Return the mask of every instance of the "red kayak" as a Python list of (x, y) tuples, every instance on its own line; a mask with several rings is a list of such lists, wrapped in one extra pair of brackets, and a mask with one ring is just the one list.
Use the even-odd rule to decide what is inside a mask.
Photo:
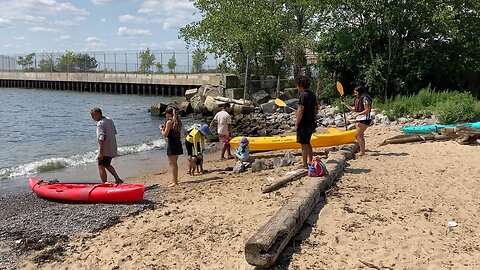
[(81, 202), (94, 203), (126, 203), (142, 201), (145, 189), (144, 185), (140, 184), (135, 184), (93, 183), (81, 184), (83, 183), (53, 183), (35, 178), (30, 178), (29, 183), (32, 190), (39, 196), (50, 199), (57, 200)]

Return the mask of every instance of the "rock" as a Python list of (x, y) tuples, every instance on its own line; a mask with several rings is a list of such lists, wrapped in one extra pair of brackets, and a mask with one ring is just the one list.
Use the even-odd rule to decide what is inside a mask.
[(270, 95), (265, 91), (263, 90), (256, 92), (252, 94), (252, 101), (256, 104), (260, 104), (268, 102), (269, 98), (270, 100)]
[(260, 107), (264, 113), (271, 113), (275, 112), (275, 108), (277, 106), (272, 102), (266, 102), (268, 103), (264, 103), (260, 105)]
[(216, 101), (213, 97), (209, 96), (207, 96), (205, 100), (204, 104), (207, 110), (207, 111), (212, 112), (215, 114), (220, 111), (222, 110), (223, 104), (226, 102), (220, 102)]
[(298, 90), (295, 88), (285, 88), (284, 91), (285, 95), (287, 99), (296, 98), (298, 99)]
[(256, 161), (251, 164), (252, 169), (252, 172), (260, 172), (260, 171), (268, 169), (268, 165), (263, 160), (259, 159), (255, 160)]
[(193, 109), (189, 101), (183, 101), (179, 104), (178, 109), (179, 107), (179, 113), (181, 116), (185, 116), (185, 115), (193, 113)]
[(326, 119), (325, 120), (327, 123), (327, 125), (334, 125), (335, 123), (335, 119), (331, 117), (329, 117)]
[(239, 161), (237, 161), (237, 162), (233, 168), (233, 172), (236, 173), (241, 173), (245, 171), (246, 171), (246, 167), (243, 162)]
[(247, 105), (233, 104), (232, 109), (234, 115), (249, 114), (253, 113), (255, 111), (255, 107), (253, 106)]
[(284, 157), (287, 162), (287, 166), (292, 165), (296, 162), (295, 156), (290, 152), (287, 152)]
[(167, 107), (167, 105), (162, 103), (154, 103), (156, 104), (152, 104), (149, 110), (152, 117), (153, 116), (161, 116), (165, 111)]
[(259, 136), (262, 136), (263, 137), (268, 135), (268, 133), (266, 129), (262, 129), (257, 132)]
[(220, 85), (224, 88), (226, 89), (231, 88), (235, 88), (239, 86), (239, 80), (238, 76), (230, 74), (222, 74), (221, 78), (220, 79)]
[(191, 105), (195, 113), (203, 113), (207, 111), (207, 107), (206, 109), (204, 102), (205, 102), (205, 97), (199, 93), (198, 93), (194, 95), (190, 100)]
[(356, 129), (356, 125), (354, 124), (349, 124), (347, 128), (347, 130), (351, 130)]
[(190, 100), (194, 95), (198, 93), (198, 88), (194, 88), (192, 89), (186, 90), (185, 95), (186, 100), (189, 101), (190, 101)]
[(277, 157), (273, 159), (273, 166), (274, 168), (278, 168), (288, 166), (288, 162), (285, 158), (281, 157)]
[(408, 121), (408, 119), (403, 117), (398, 119), (397, 120), (399, 124), (406, 124)]
[(225, 91), (225, 97), (232, 99), (239, 99), (243, 98), (243, 94), (244, 90), (243, 88), (227, 88)]
[(216, 87), (206, 84), (208, 85), (203, 85), (198, 89), (198, 93), (203, 96), (209, 96), (214, 97), (219, 96), (223, 96), (223, 89), (222, 91), (221, 87)]

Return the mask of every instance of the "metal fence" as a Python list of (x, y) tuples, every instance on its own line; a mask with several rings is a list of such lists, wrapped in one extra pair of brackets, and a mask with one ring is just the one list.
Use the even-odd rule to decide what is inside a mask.
[[(0, 71), (7, 72), (21, 71), (50, 72), (92, 72), (117, 73), (193, 73), (193, 53), (186, 51), (171, 51), (167, 52), (157, 51), (151, 51), (155, 59), (153, 65), (146, 70), (141, 70), (140, 52), (133, 52), (73, 52), (74, 55), (87, 55), (90, 57), (83, 57), (84, 64), (82, 61), (67, 66), (59, 67), (60, 59), (66, 53), (51, 53), (47, 52), (37, 53), (33, 56), (31, 64), (27, 65), (22, 65), (18, 62), (21, 56), (24, 58), (29, 54), (0, 55)], [(210, 55), (207, 55), (207, 60), (200, 70), (195, 70), (196, 73), (201, 72), (219, 72), (218, 68), (219, 60)], [(176, 63), (175, 67), (171, 70), (168, 64), (171, 57), (175, 58)], [(96, 66), (89, 62), (93, 59)]]

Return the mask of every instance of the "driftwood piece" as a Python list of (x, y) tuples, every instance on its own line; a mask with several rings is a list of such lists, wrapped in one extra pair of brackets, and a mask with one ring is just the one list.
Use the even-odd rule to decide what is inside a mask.
[(410, 135), (401, 135), (390, 138), (382, 142), (380, 145), (381, 146), (389, 144), (401, 144), (415, 142), (436, 141), (441, 141), (448, 140), (449, 136), (444, 135), (430, 134), (412, 134)]
[(338, 151), (331, 152), (326, 165), (329, 171), (329, 175), (322, 177), (313, 177), (304, 179), (304, 183), (288, 201), (285, 205), (278, 210), (267, 223), (262, 226), (246, 243), (245, 248), (245, 255), (246, 259), (249, 264), (265, 268), (273, 265), (280, 254), (291, 239), (301, 228), (315, 206), (319, 201), (321, 192), (328, 189), (342, 174), (347, 160), (351, 158), (358, 149), (358, 144), (355, 143), (342, 148)]
[(247, 100), (240, 100), (228, 98), (220, 96), (218, 96), (213, 99), (223, 102), (225, 102), (232, 103), (240, 105), (251, 105), (251, 101)]
[(266, 193), (277, 190), (283, 186), (287, 183), (301, 178), (307, 175), (307, 169), (299, 169), (293, 172), (293, 174), (287, 175), (274, 182), (267, 184), (262, 187), (262, 193)]
[(464, 126), (458, 126), (454, 128), (447, 128), (441, 129), (442, 136), (443, 135), (450, 137), (448, 138), (454, 139), (458, 143), (463, 145), (474, 144), (480, 139), (480, 131), (479, 129), (475, 129)]

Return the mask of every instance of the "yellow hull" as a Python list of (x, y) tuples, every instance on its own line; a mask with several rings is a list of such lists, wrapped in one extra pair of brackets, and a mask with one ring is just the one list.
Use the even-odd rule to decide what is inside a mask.
[[(249, 141), (249, 147), (250, 151), (265, 151), (287, 149), (294, 149), (301, 148), (301, 145), (296, 142), (296, 135), (292, 135), (288, 136), (282, 136), (260, 137), (247, 137)], [(318, 133), (313, 134), (311, 140), (311, 144), (313, 148), (334, 146), (351, 143), (355, 141), (355, 130), (348, 131), (330, 130), (329, 128), (329, 133), (322, 134)], [(232, 147), (238, 147), (238, 144), (241, 137), (236, 137), (231, 139), (230, 143)]]

